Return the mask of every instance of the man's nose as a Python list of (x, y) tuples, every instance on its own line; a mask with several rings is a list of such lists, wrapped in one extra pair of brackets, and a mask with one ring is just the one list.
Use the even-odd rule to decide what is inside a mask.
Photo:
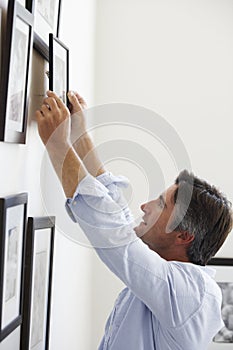
[(140, 208), (141, 208), (142, 211), (145, 212), (146, 203), (143, 203)]

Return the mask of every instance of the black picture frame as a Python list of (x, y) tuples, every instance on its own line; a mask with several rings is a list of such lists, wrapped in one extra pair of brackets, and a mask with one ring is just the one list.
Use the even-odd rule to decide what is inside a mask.
[(67, 93), (69, 90), (69, 50), (63, 42), (62, 42), (56, 37), (51, 33), (49, 35), (49, 89), (57, 94), (63, 101), (67, 106), (68, 102)]
[[(0, 46), (2, 49), (2, 16), (3, 18), (2, 13), (2, 8), (0, 8)], [(2, 67), (1, 62), (2, 64), (2, 58), (1, 56), (3, 55), (0, 55), (0, 76), (1, 76), (1, 72), (2, 68), (1, 67)]]
[(4, 339), (22, 323), (23, 301), (24, 275), (26, 228), (27, 206), (28, 197), (27, 193), (21, 193), (16, 195), (0, 198), (0, 260), (0, 314), (0, 342)]
[(23, 7), (27, 9), (31, 12), (31, 0), (30, 1), (26, 0), (17, 0)]
[[(34, 15), (34, 34), (33, 45), (35, 49), (39, 52), (42, 57), (49, 61), (49, 33), (53, 33), (57, 37), (59, 37), (60, 22), (62, 1), (60, 0), (42, 0), (39, 5), (39, 0), (27, 0), (27, 8), (29, 8)], [(55, 17), (49, 18), (48, 13), (53, 13)], [(50, 6), (50, 10), (46, 11), (46, 6)]]
[(53, 264), (54, 246), (55, 232), (55, 217), (29, 217), (28, 222), (26, 248), (25, 277), (23, 320), (22, 326), (20, 348), (22, 350), (29, 350), (34, 349), (36, 345), (37, 347), (44, 350), (49, 350), (50, 317), (51, 307), (51, 296), (52, 286)]
[(9, 0), (7, 14), (7, 27), (5, 39), (5, 49), (3, 53), (2, 74), (0, 88), (1, 97), (0, 120), (0, 141), (15, 143), (20, 143), (24, 144), (26, 141), (26, 129), (27, 121), (29, 89), (28, 86), (30, 71), (32, 49), (33, 27), (33, 15), (15, 0)]
[(216, 258), (211, 259), (208, 265), (212, 265), (216, 271), (215, 279), (221, 289), (223, 298), (222, 305), (222, 317), (225, 324), (225, 327), (218, 332), (214, 338), (208, 350), (229, 350), (229, 347), (233, 347), (233, 258)]

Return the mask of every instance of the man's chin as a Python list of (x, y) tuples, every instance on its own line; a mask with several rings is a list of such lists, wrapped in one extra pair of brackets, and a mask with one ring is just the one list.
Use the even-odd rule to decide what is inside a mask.
[(138, 237), (140, 236), (140, 230), (139, 226), (134, 227), (133, 229)]
[(142, 237), (146, 234), (145, 233), (144, 231), (143, 233), (139, 226), (141, 225), (137, 226), (134, 228), (135, 234), (136, 232), (137, 237), (141, 238), (143, 241)]

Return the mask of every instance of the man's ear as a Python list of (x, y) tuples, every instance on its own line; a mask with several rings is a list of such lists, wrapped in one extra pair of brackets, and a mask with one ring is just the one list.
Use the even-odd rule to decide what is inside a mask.
[(176, 244), (179, 245), (186, 245), (192, 242), (194, 239), (195, 238), (193, 234), (191, 234), (187, 231), (182, 231), (184, 232), (178, 232), (176, 238)]

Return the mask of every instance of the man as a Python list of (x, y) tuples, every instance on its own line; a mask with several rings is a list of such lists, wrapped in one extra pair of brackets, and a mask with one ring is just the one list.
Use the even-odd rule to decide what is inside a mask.
[(133, 229), (133, 219), (121, 193), (120, 187), (126, 185), (126, 180), (106, 172), (95, 152), (93, 143), (86, 131), (84, 114), (85, 102), (78, 94), (69, 93), (70, 111), (53, 92), (48, 92), (40, 111), (36, 111), (39, 133), (48, 151), (52, 163), (62, 184), (67, 199), (66, 208), (71, 218), (80, 225), (101, 259), (127, 286), (120, 294), (106, 325), (105, 334), (99, 348), (101, 350), (169, 350), (206, 350), (214, 335), (224, 326), (221, 316), (221, 292), (213, 278), (213, 270), (205, 266), (209, 260), (218, 250), (225, 240), (232, 227), (232, 214), (229, 202), (217, 189), (185, 171), (180, 174), (173, 185), (156, 199), (140, 206), (143, 212), (143, 221)]

